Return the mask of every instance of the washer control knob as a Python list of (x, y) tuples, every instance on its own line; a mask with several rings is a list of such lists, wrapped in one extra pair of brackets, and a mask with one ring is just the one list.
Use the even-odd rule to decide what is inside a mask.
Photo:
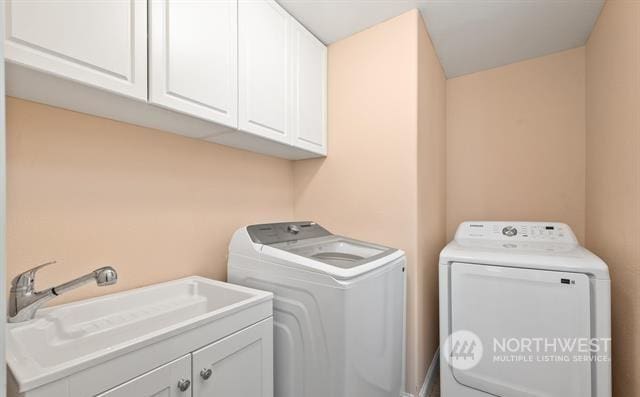
[(518, 232), (516, 228), (512, 226), (507, 226), (502, 229), (502, 234), (506, 236), (511, 237), (516, 236)]
[(294, 234), (298, 234), (300, 232), (300, 228), (296, 225), (288, 225), (287, 230), (289, 233)]

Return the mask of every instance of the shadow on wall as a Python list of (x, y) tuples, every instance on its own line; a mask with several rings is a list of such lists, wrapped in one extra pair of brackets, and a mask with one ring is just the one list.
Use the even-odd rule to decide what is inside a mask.
[(8, 97), (8, 197), (7, 250), (9, 266), (7, 270), (8, 278), (37, 264), (54, 259), (59, 261), (56, 271), (42, 271), (38, 281), (40, 286), (56, 285), (101, 265), (114, 265), (121, 279), (116, 286), (107, 288), (83, 288), (56, 299), (57, 304), (191, 275), (200, 275), (221, 280), (226, 279), (226, 256), (230, 237), (237, 228), (247, 224), (293, 219), (293, 187), (291, 162), (145, 128)]
[[(295, 181), (293, 189), (294, 199), (294, 217), (296, 217), (295, 209), (295, 205), (302, 195), (304, 196), (309, 186), (325, 164), (328, 158), (317, 158), (315, 159), (299, 160), (295, 161), (293, 166), (294, 180)], [(357, 184), (357, 181), (353, 182)]]

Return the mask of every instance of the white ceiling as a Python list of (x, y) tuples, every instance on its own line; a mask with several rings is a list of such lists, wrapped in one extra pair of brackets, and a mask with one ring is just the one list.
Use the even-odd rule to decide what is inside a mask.
[(449, 78), (479, 71), (559, 51), (584, 45), (601, 10), (604, 0), (279, 0), (280, 4), (325, 43), (329, 44), (414, 8), (419, 8), (446, 74)]

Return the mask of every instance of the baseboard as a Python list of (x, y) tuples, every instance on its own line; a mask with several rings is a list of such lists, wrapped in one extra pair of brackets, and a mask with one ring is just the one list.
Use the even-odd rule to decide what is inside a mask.
[(424, 382), (421, 388), (419, 393), (419, 397), (428, 397), (432, 390), (438, 373), (439, 367), (439, 347), (435, 353), (430, 365), (427, 371)]

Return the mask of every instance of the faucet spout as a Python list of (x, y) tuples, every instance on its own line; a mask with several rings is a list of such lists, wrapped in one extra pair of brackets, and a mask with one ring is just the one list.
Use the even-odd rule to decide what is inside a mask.
[(106, 286), (115, 284), (117, 281), (117, 274), (114, 268), (108, 266), (97, 269), (92, 272), (85, 275), (51, 288), (51, 290), (55, 296), (57, 296), (77, 288), (94, 280), (98, 286)]
[(106, 286), (115, 284), (118, 278), (116, 270), (112, 267), (108, 266), (97, 269), (85, 275), (43, 291), (35, 291), (35, 275), (38, 269), (56, 262), (51, 262), (27, 271), (19, 275), (13, 279), (10, 291), (8, 321), (13, 323), (25, 321), (33, 319), (38, 309), (48, 301), (62, 294), (77, 288), (94, 280), (98, 286)]

